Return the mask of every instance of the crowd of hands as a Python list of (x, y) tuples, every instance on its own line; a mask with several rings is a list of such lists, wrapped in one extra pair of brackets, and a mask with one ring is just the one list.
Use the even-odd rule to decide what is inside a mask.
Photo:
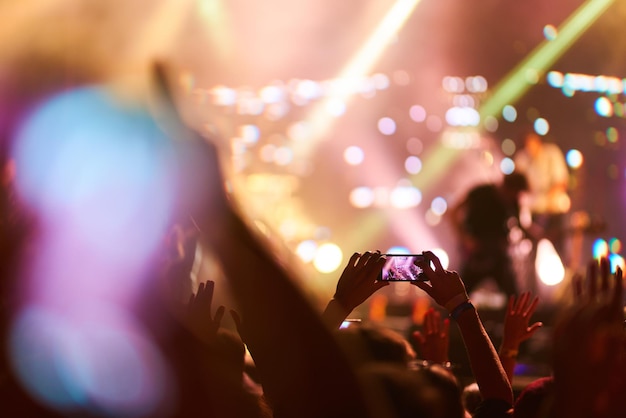
[[(352, 311), (385, 286), (395, 285), (378, 280), (386, 256), (378, 251), (355, 253), (348, 262), (325, 309), (321, 313), (305, 295), (294, 272), (278, 259), (262, 236), (241, 215), (232, 196), (227, 193), (215, 145), (191, 131), (185, 132), (187, 152), (200, 157), (201, 164), (189, 165), (190, 174), (210, 193), (186, 209), (196, 230), (190, 237), (214, 255), (221, 269), (235, 308), (228, 310), (237, 332), (222, 327), (227, 308), (214, 306), (215, 282), (205, 279), (185, 304), (171, 296), (180, 282), (189, 280), (194, 252), (167, 250), (155, 285), (143, 296), (149, 300), (141, 314), (173, 371), (176, 400), (152, 416), (205, 417), (448, 417), (496, 417), (517, 414), (511, 382), (520, 346), (543, 325), (531, 320), (540, 301), (528, 291), (509, 299), (503, 322), (504, 328), (501, 346), (496, 350), (467, 294), (460, 274), (445, 269), (434, 253), (425, 250), (421, 267), (427, 280), (412, 283), (432, 299), (432, 307), (425, 313), (422, 329), (410, 336), (418, 350), (417, 355), (405, 339), (380, 331), (377, 338), (398, 343), (399, 351), (393, 354), (364, 353), (372, 347), (366, 336), (369, 325), (365, 323), (344, 330), (339, 327)], [(552, 341), (552, 376), (554, 388), (539, 417), (626, 417), (626, 340), (624, 325), (622, 270), (611, 273), (608, 259), (590, 261), (586, 275), (572, 278), (573, 303), (565, 308), (556, 324)], [(438, 366), (447, 364), (451, 326), (459, 328), (482, 403), (470, 412), (463, 407), (461, 388), (450, 370)], [(433, 366), (416, 370), (412, 366), (418, 356)], [(246, 361), (246, 348), (255, 362), (252, 368)], [(183, 248), (180, 242), (168, 242), (169, 247)]]
[[(251, 354), (259, 388), (260, 416), (313, 417), (340, 416), (476, 416), (617, 417), (626, 414), (626, 339), (624, 327), (623, 286), (622, 272), (619, 266), (613, 274), (608, 259), (590, 261), (586, 274), (572, 277), (572, 302), (559, 317), (553, 332), (550, 389), (544, 400), (530, 407), (517, 404), (523, 396), (515, 399), (511, 384), (517, 357), (522, 343), (532, 337), (543, 323), (531, 321), (540, 299), (529, 292), (510, 297), (503, 320), (503, 335), (499, 351), (495, 348), (466, 292), (462, 279), (457, 272), (444, 269), (436, 254), (424, 251), (424, 261), (419, 265), (428, 280), (412, 282), (434, 302), (424, 316), (422, 329), (411, 334), (417, 355), (404, 337), (374, 324), (363, 324), (344, 330), (339, 328), (353, 310), (382, 288), (393, 284), (378, 280), (386, 258), (378, 251), (353, 254), (338, 280), (335, 293), (322, 313), (316, 311), (304, 296), (290, 270), (277, 260), (263, 241), (238, 213), (228, 196), (223, 194), (219, 213), (213, 212), (206, 222), (199, 222), (199, 240), (217, 255), (239, 310), (229, 310), (241, 339)], [(225, 308), (211, 306), (215, 283), (206, 280), (191, 298), (182, 318), (188, 329), (204, 344), (210, 346), (217, 340)], [(470, 409), (463, 401), (463, 392), (453, 373), (447, 368), (451, 322), (455, 322), (462, 336), (481, 402)], [(378, 352), (370, 347), (368, 339), (398, 340), (401, 353)], [(460, 391), (447, 391), (432, 383), (432, 377), (415, 377), (420, 373), (444, 374)], [(428, 386), (445, 395), (440, 402), (418, 397)], [(411, 367), (418, 356), (429, 368), (416, 371)], [(228, 415), (228, 408), (217, 411)], [(218, 168), (216, 157), (212, 162)]]

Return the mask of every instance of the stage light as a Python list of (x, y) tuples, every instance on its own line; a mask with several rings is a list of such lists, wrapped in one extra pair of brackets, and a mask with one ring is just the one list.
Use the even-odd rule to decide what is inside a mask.
[(552, 25), (546, 25), (543, 30), (544, 36), (548, 41), (553, 41), (558, 36), (558, 32), (557, 28)]
[(593, 258), (595, 259), (599, 259), (605, 257), (607, 257), (609, 253), (609, 246), (606, 240), (599, 238), (594, 241), (592, 249)]
[(434, 198), (431, 203), (431, 209), (436, 215), (441, 216), (447, 211), (448, 206), (446, 201), (443, 197), (437, 196), (439, 197)]
[(305, 240), (300, 243), (296, 248), (296, 254), (303, 262), (307, 263), (312, 261), (315, 257), (316, 252), (318, 247), (315, 241), (311, 240)]
[(357, 165), (361, 164), (364, 160), (364, 156), (365, 156), (364, 152), (361, 147), (355, 146), (351, 146), (346, 148), (343, 155), (345, 160), (347, 164), (352, 165)]
[(534, 74), (532, 78), (536, 78), (539, 72), (543, 72), (557, 61), (563, 54), (596, 20), (599, 16), (607, 10), (614, 0), (591, 0), (584, 3), (573, 13), (567, 19), (557, 30), (558, 36), (550, 41), (546, 40), (537, 47), (493, 88), (491, 97), (483, 105), (479, 111), (482, 119), (488, 116), (495, 116), (503, 106), (517, 101), (534, 83), (527, 78), (529, 70)]
[(515, 169), (515, 164), (513, 160), (510, 158), (506, 157), (501, 160), (500, 167), (501, 172), (506, 175), (513, 173)]
[(422, 199), (422, 194), (420, 190), (414, 187), (410, 186), (398, 186), (391, 191), (390, 198), (390, 202), (392, 207), (399, 209), (405, 209), (412, 208), (417, 206), (421, 203)]
[(617, 254), (610, 254), (609, 257), (610, 266), (611, 270), (612, 273), (616, 273), (617, 267), (619, 267), (622, 271), (626, 270), (626, 263), (624, 259), (621, 255)]
[(424, 221), (425, 219), (426, 224), (432, 227), (439, 225), (441, 221), (441, 216), (433, 212), (432, 208), (429, 208), (426, 212), (424, 216)]
[(508, 138), (502, 141), (501, 148), (504, 154), (508, 156), (512, 156), (515, 152), (516, 150), (516, 146), (514, 141)]
[(405, 168), (408, 173), (413, 174), (418, 174), (422, 169), (422, 162), (419, 157), (415, 156), (409, 156), (405, 161)]
[(538, 135), (544, 136), (548, 133), (550, 128), (549, 124), (547, 120), (543, 118), (537, 118), (534, 122), (533, 126), (535, 131)]
[(351, 191), (349, 196), (349, 200), (352, 205), (357, 208), (365, 208), (369, 207), (374, 203), (375, 199), (375, 193), (371, 188), (367, 187), (357, 187)]
[(606, 136), (607, 140), (611, 143), (615, 143), (618, 142), (619, 137), (619, 133), (615, 127), (608, 127), (606, 131)]
[(427, 114), (425, 108), (419, 105), (412, 105), (409, 111), (410, 118), (414, 121), (419, 123), (420, 122), (424, 122), (426, 119)]
[(517, 118), (517, 111), (514, 106), (509, 105), (505, 105), (502, 111), (502, 115), (505, 120), (509, 122), (514, 122)]
[(420, 139), (412, 137), (407, 140), (406, 147), (408, 152), (414, 155), (416, 155), (420, 154), (423, 150), (423, 143)]
[(572, 168), (575, 169), (580, 168), (584, 160), (583, 155), (580, 151), (575, 149), (572, 149), (567, 152), (566, 157), (567, 164)]
[(390, 247), (386, 252), (386, 254), (411, 254), (411, 252), (407, 247), (401, 246), (392, 246), (394, 247)]
[(342, 263), (343, 259), (343, 254), (340, 248), (335, 243), (325, 243), (319, 247), (315, 255), (313, 262), (314, 267), (321, 273), (331, 273), (338, 269)]
[(535, 268), (538, 276), (541, 282), (549, 286), (555, 286), (563, 281), (565, 274), (565, 270), (561, 260), (552, 243), (546, 239), (541, 239), (537, 245), (537, 254), (535, 262)]
[(611, 117), (613, 114), (613, 106), (609, 99), (605, 97), (600, 97), (595, 101), (594, 108), (597, 114), (603, 117)]
[[(336, 80), (346, 80), (350, 82), (363, 78), (371, 69), (387, 46), (394, 38), (421, 0), (396, 0), (393, 5), (364, 43), (337, 76)], [(306, 155), (316, 146), (318, 141), (325, 137), (333, 121), (325, 114), (326, 102), (330, 100), (339, 100), (347, 105), (351, 91), (338, 85), (331, 86), (325, 99), (316, 104), (306, 118), (312, 128), (312, 135), (311, 140), (298, 144), (297, 153)], [(374, 77), (375, 87), (383, 89), (389, 86), (389, 79), (383, 73)]]
[(388, 117), (382, 117), (378, 122), (378, 130), (384, 135), (388, 135), (386, 136), (392, 135), (395, 133), (396, 129), (396, 124), (394, 120)]
[(611, 253), (615, 253), (616, 254), (620, 252), (622, 248), (622, 244), (620, 240), (617, 238), (611, 238), (608, 243)]
[(254, 144), (258, 142), (260, 135), (260, 131), (257, 125), (243, 125), (239, 127), (239, 137), (243, 140), (246, 145)]

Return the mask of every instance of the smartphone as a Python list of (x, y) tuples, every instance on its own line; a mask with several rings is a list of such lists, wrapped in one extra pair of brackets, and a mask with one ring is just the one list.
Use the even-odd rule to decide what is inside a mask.
[(384, 254), (387, 261), (383, 267), (380, 278), (381, 281), (426, 281), (428, 280), (421, 267), (416, 264), (425, 261), (423, 254)]

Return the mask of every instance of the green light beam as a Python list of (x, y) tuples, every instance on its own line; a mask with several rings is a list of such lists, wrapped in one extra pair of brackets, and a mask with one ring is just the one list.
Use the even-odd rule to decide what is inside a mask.
[(538, 74), (543, 73), (562, 56), (565, 51), (579, 38), (615, 0), (589, 0), (582, 5), (564, 21), (558, 29), (558, 36), (552, 41), (546, 40), (539, 45), (504, 78), (494, 87), (492, 96), (478, 109), (483, 122), (487, 116), (497, 116), (505, 105), (515, 103), (533, 84), (527, 80), (527, 73), (532, 70)]

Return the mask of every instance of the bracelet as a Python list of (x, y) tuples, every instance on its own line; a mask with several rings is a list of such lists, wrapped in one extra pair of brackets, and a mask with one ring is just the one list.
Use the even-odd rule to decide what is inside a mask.
[(475, 309), (474, 305), (469, 301), (465, 301), (467, 302), (462, 303), (455, 308), (451, 311), (450, 316), (452, 319), (457, 320), (461, 313), (462, 313), (467, 310), (471, 309)]
[(514, 358), (519, 354), (519, 350), (515, 349), (504, 349), (500, 350), (500, 355), (501, 357)]
[(452, 312), (454, 308), (458, 307), (461, 304), (469, 301), (469, 299), (466, 293), (460, 293), (462, 294), (458, 294), (448, 301), (444, 306), (444, 308), (450, 312)]

